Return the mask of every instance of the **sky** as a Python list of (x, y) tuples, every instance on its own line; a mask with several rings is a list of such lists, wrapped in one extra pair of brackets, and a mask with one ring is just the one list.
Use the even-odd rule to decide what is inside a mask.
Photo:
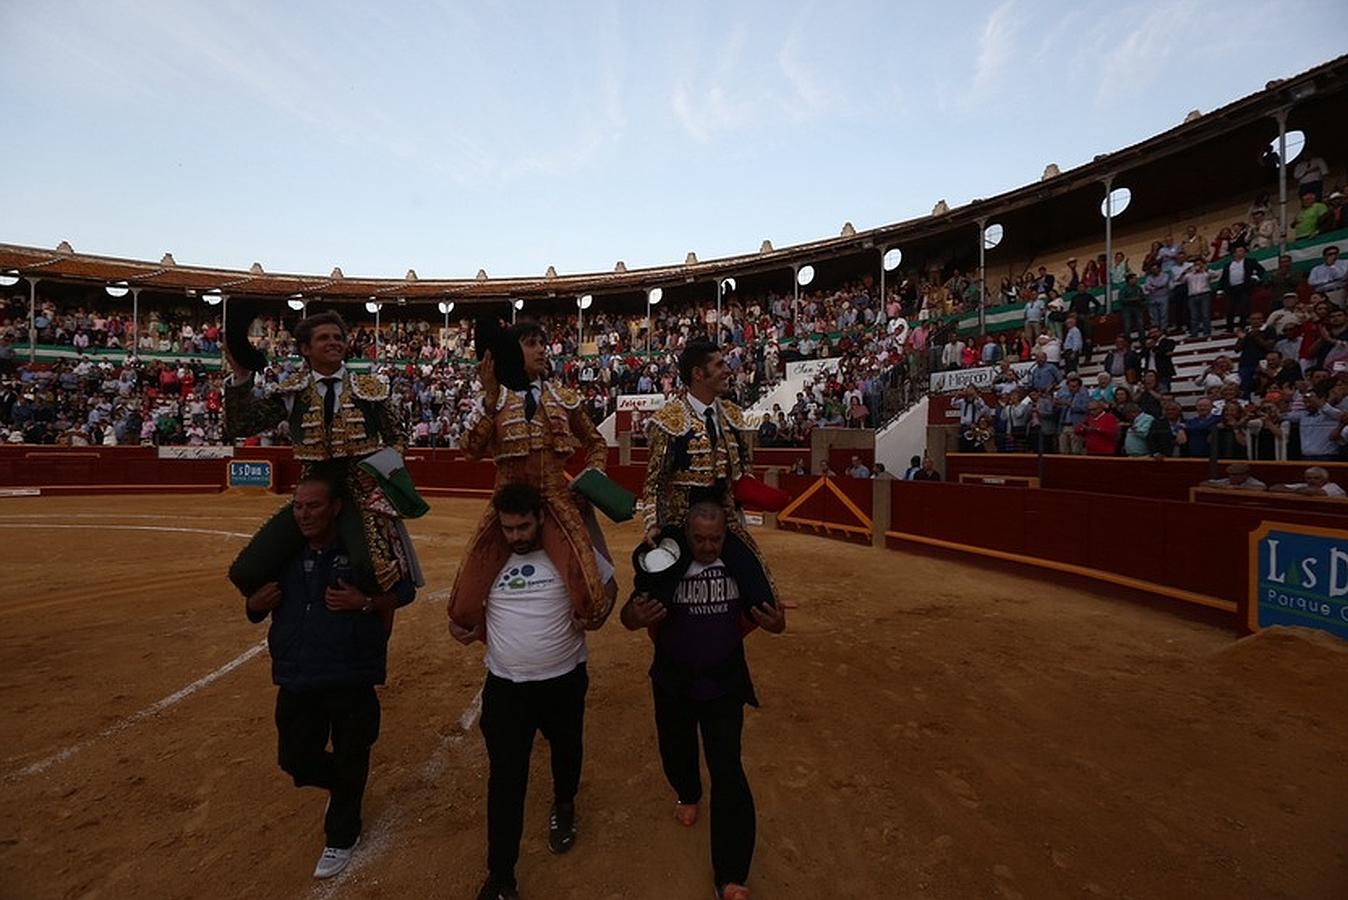
[(80, 252), (154, 260), (171, 250), (178, 263), (324, 275), (337, 265), (349, 276), (400, 277), (411, 267), (422, 277), (540, 276), (550, 264), (563, 274), (678, 263), (692, 250), (703, 260), (836, 236), (846, 220), (860, 230), (925, 215), (943, 198), (953, 207), (1036, 181), (1050, 161), (1064, 170), (1173, 127), (1193, 108), (1206, 112), (1343, 53), (1340, 0), (1287, 0), (1272, 7), (1212, 0), (1157, 2), (746, 2), (309, 2), (0, 0), (0, 117), (7, 137), (0, 161), (0, 242), (50, 247), (66, 239)]

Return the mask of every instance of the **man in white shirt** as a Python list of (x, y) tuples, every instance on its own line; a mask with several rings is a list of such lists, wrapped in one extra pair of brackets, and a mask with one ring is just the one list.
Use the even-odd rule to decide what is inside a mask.
[(1308, 282), (1312, 291), (1325, 294), (1330, 303), (1339, 308), (1345, 307), (1345, 284), (1348, 280), (1348, 262), (1341, 261), (1339, 246), (1332, 245), (1325, 248), (1322, 254), (1323, 262), (1315, 266), (1309, 273)]
[[(588, 686), (586, 640), (565, 581), (541, 545), (542, 497), (533, 486), (510, 482), (499, 489), (492, 500), (503, 534), (513, 550), (486, 598), (483, 624), (469, 630), (450, 621), (451, 636), (465, 645), (481, 639), (487, 644), (485, 662), (488, 672), (482, 692), (481, 728), (489, 757), (488, 806), (488, 876), (479, 893), (478, 900), (511, 900), (518, 897), (515, 868), (518, 859), (534, 732), (541, 732), (550, 747), (554, 800), (550, 816), (548, 848), (557, 855), (569, 851), (576, 841), (575, 802), (582, 764), (584, 703)], [(596, 551), (596, 561), (607, 590), (615, 590), (612, 566)]]

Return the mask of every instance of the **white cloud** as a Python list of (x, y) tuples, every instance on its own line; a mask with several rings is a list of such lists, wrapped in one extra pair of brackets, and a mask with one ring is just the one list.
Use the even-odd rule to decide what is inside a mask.
[(1011, 70), (1018, 53), (1020, 32), (1023, 23), (1017, 13), (1016, 0), (1007, 0), (992, 11), (979, 35), (976, 66), (968, 98), (968, 102), (975, 103), (987, 99), (999, 91)]

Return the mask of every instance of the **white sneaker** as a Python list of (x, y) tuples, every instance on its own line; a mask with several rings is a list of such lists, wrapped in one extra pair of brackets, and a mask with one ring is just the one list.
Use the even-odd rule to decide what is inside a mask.
[(331, 847), (325, 847), (312, 876), (317, 879), (325, 879), (335, 876), (344, 870), (349, 864), (359, 840), (349, 848), (342, 849)]

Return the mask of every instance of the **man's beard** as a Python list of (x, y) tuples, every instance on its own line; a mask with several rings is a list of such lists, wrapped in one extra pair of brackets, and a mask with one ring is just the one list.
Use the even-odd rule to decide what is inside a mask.
[(537, 548), (537, 540), (532, 540), (528, 541), (517, 541), (510, 544), (514, 553), (523, 555), (531, 552)]

